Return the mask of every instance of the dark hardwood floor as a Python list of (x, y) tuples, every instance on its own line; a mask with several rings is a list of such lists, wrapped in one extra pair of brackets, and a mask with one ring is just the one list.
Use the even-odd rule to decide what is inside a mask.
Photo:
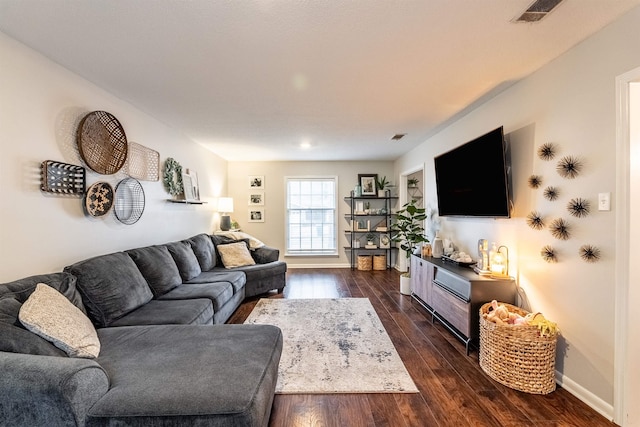
[[(271, 298), (320, 298), (365, 297), (370, 299), (420, 393), (406, 394), (376, 394), (276, 395), (270, 422), (270, 427), (291, 426), (390, 426), (577, 426), (615, 426), (561, 387), (547, 395), (534, 395), (516, 391), (494, 381), (480, 369), (476, 348), (467, 357), (464, 345), (456, 339), (438, 322), (433, 323), (430, 315), (409, 297), (399, 293), (399, 273), (393, 270), (365, 272), (346, 269), (291, 269), (287, 274), (287, 286), (282, 294), (273, 293), (261, 296)], [(255, 298), (244, 302), (232, 317), (229, 323), (243, 323), (259, 299)]]

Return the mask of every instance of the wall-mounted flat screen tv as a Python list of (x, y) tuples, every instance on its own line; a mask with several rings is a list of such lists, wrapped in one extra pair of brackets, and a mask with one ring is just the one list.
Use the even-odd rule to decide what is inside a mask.
[(438, 215), (443, 216), (493, 217), (510, 218), (512, 203), (510, 195), (510, 161), (502, 126), (434, 158), (438, 207)]

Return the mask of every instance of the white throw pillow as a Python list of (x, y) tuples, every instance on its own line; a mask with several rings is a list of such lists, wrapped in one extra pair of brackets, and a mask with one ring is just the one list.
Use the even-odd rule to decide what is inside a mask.
[(251, 256), (246, 244), (242, 241), (237, 243), (233, 243), (218, 245), (217, 249), (222, 259), (225, 268), (230, 268), (250, 265), (254, 265), (255, 262)]
[(91, 358), (96, 358), (100, 350), (100, 343), (95, 328), (89, 319), (79, 308), (74, 305), (63, 295), (55, 289), (43, 283), (38, 283), (34, 291), (20, 309), (18, 318), (26, 329), (49, 341), (72, 357)]

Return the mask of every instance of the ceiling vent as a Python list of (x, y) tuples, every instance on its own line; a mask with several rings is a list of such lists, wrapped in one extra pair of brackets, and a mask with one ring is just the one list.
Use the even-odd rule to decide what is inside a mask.
[(400, 133), (393, 135), (391, 138), (391, 140), (395, 141), (399, 141), (400, 140), (408, 134), (405, 133)]
[(521, 15), (513, 20), (515, 22), (537, 22), (541, 20), (557, 6), (564, 0), (537, 0), (531, 4), (527, 10)]

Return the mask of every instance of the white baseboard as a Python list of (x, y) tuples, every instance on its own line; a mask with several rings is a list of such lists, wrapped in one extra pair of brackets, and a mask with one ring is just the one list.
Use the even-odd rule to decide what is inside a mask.
[(560, 372), (556, 371), (556, 382), (566, 390), (572, 394), (609, 420), (613, 422), (614, 414), (613, 405), (606, 402), (566, 376), (563, 376)]
[(334, 268), (351, 268), (350, 264), (346, 263), (334, 264), (296, 264), (288, 263), (287, 268), (290, 269), (311, 269)]

